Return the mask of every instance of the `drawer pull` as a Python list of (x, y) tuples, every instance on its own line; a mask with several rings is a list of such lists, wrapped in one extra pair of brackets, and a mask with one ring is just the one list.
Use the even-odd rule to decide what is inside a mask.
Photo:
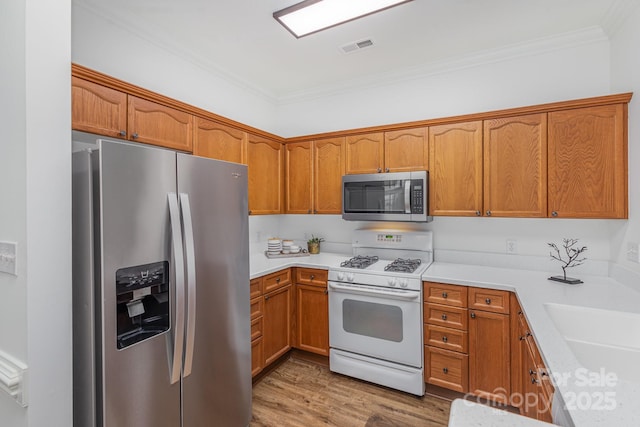
[(281, 280), (281, 278), (279, 277), (277, 278), (276, 279), (276, 283), (279, 283)]
[(444, 367), (446, 368), (443, 368), (443, 372), (444, 374), (448, 374), (448, 368)]
[(310, 280), (314, 280), (315, 276), (313, 274), (310, 276)]
[(443, 336), (442, 339), (442, 341), (446, 343), (448, 340), (449, 339), (445, 336)]
[(442, 320), (446, 321), (447, 320), (447, 316), (446, 314), (442, 314), (442, 317), (441, 315)]
[(471, 318), (475, 318), (476, 316), (474, 312), (471, 312), (470, 315)]
[(448, 296), (447, 292), (443, 292), (442, 294), (442, 298), (445, 298), (445, 300)]
[(486, 304), (489, 305), (491, 304), (491, 300), (490, 298), (486, 298), (485, 301)]

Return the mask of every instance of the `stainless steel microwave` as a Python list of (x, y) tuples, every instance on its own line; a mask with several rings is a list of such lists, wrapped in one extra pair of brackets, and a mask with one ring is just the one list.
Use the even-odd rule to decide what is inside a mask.
[(345, 175), (342, 179), (342, 218), (346, 220), (426, 222), (433, 220), (428, 214), (428, 171), (416, 171), (414, 172), (382, 173), (375, 174)]

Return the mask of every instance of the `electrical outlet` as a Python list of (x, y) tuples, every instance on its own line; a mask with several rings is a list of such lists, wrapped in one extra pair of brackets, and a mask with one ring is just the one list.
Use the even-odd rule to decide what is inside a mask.
[(13, 275), (17, 275), (17, 243), (9, 242), (0, 242), (0, 272), (8, 273)]
[(639, 263), (640, 262), (639, 255), (639, 244), (636, 242), (628, 242), (627, 245), (627, 260), (637, 263)]
[(506, 242), (506, 252), (509, 254), (517, 254), (517, 240), (513, 239), (507, 239)]

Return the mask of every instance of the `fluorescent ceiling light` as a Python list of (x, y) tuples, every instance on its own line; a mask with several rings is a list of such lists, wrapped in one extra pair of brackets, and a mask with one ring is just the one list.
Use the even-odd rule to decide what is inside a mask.
[(413, 0), (307, 0), (276, 12), (272, 15), (278, 21), (297, 38), (301, 37), (383, 10)]

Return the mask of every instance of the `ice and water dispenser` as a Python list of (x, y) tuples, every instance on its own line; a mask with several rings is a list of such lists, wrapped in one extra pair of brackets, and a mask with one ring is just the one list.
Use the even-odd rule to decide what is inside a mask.
[(154, 263), (123, 268), (116, 271), (117, 325), (117, 348), (122, 349), (167, 331), (170, 325), (169, 280), (169, 263), (164, 261)]

